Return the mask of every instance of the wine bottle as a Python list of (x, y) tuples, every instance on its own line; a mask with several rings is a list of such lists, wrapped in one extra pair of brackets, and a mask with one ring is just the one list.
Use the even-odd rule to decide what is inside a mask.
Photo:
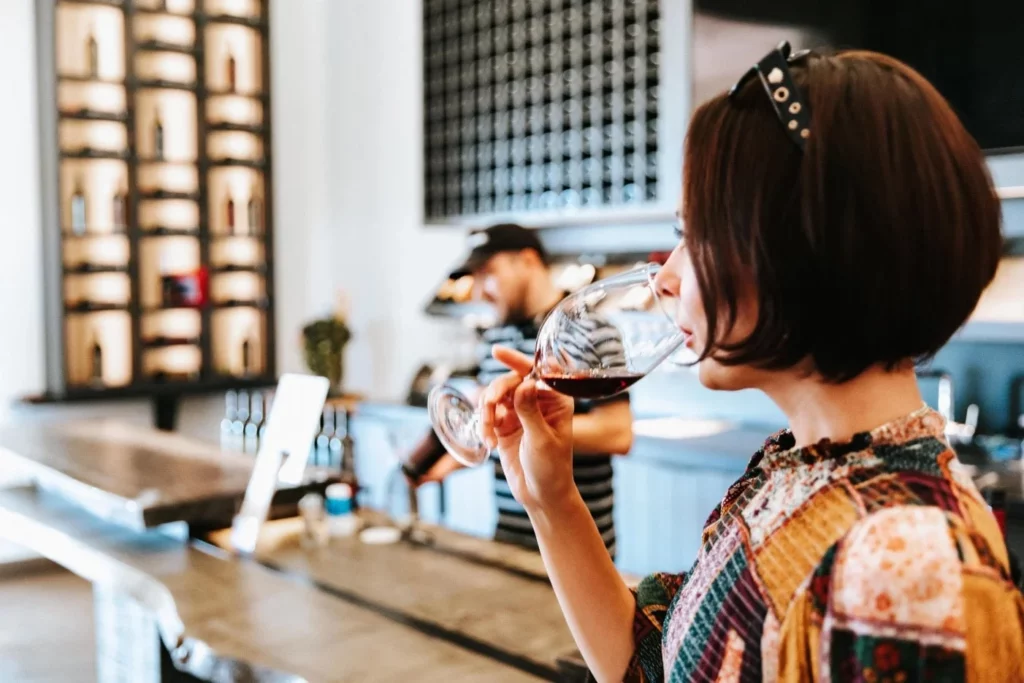
[(251, 372), (252, 357), (252, 344), (248, 336), (243, 341), (241, 347), (241, 354), (242, 376), (245, 377), (249, 376)]
[(244, 450), (244, 444), (245, 430), (249, 420), (249, 414), (250, 404), (248, 391), (239, 391), (237, 394), (237, 408), (235, 418), (232, 424), (232, 447), (237, 450)]
[(157, 112), (154, 124), (153, 131), (154, 159), (161, 162), (164, 158), (164, 129), (159, 112)]
[(250, 196), (247, 208), (248, 227), (250, 236), (258, 236), (262, 231), (260, 226), (262, 209), (260, 200), (256, 196), (255, 190), (253, 190)]
[(233, 424), (237, 414), (238, 400), (238, 396), (234, 390), (228, 390), (225, 394), (225, 413), (220, 425), (220, 441), (222, 447), (227, 447), (230, 443)]
[(258, 450), (260, 429), (264, 420), (263, 411), (264, 413), (263, 398), (261, 392), (253, 391), (251, 398), (250, 418), (248, 422), (245, 426), (245, 450), (255, 454)]
[(321, 429), (315, 440), (316, 454), (316, 465), (321, 466), (329, 466), (330, 462), (330, 442), (333, 435), (334, 427), (334, 416), (335, 412), (332, 406), (328, 405), (324, 409), (321, 418)]
[(227, 201), (226, 212), (228, 234), (235, 234), (235, 204), (233, 198), (229, 197)]
[(114, 195), (112, 201), (113, 224), (115, 229), (120, 230), (126, 229), (127, 225), (127, 194), (123, 189), (119, 189)]
[(94, 79), (99, 77), (99, 46), (94, 32), (90, 32), (87, 41), (87, 62), (89, 70), (89, 77)]
[(268, 396), (263, 396), (261, 393), (262, 405), (262, 421), (258, 429), (257, 438), (259, 443), (262, 443), (266, 432), (267, 424), (272, 407), (272, 395)]
[(237, 92), (237, 63), (233, 54), (229, 54), (226, 63), (226, 73), (228, 88), (229, 92), (233, 93)]
[(99, 387), (103, 386), (103, 352), (98, 337), (94, 335), (91, 353), (91, 383), (95, 386)]
[(329, 442), (330, 460), (331, 467), (335, 467), (335, 463), (340, 468), (343, 447), (342, 434), (340, 427), (340, 423), (344, 417), (342, 411), (335, 410), (334, 415), (331, 438)]
[(76, 180), (71, 197), (71, 232), (76, 235), (81, 235), (85, 234), (87, 227), (87, 215), (86, 198), (82, 188), (80, 180)]

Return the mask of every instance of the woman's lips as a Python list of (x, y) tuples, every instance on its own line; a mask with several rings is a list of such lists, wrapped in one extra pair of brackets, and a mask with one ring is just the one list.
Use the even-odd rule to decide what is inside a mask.
[(694, 338), (692, 332), (688, 330), (680, 328), (683, 335), (683, 346), (688, 348), (692, 348), (691, 344), (692, 344)]

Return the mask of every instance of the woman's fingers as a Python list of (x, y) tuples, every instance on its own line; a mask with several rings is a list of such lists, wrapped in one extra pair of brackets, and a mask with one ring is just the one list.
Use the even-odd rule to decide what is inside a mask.
[(500, 405), (511, 403), (511, 397), (516, 388), (522, 381), (522, 377), (513, 372), (510, 372), (493, 381), (481, 395), (479, 402), (480, 430), (485, 443), (492, 448), (496, 447), (499, 433), (503, 435), (507, 433), (506, 416), (497, 412)]
[(516, 388), (514, 396), (514, 404), (515, 410), (524, 426), (537, 429), (547, 427), (538, 402), (538, 390), (536, 381), (532, 379), (526, 379)]
[(494, 358), (505, 365), (512, 371), (523, 377), (529, 376), (533, 366), (533, 358), (515, 350), (504, 346), (497, 345), (493, 347), (493, 354)]

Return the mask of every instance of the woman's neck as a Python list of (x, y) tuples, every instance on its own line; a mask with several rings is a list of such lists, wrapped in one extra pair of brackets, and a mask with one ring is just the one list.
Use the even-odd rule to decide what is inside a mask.
[(923, 403), (913, 368), (909, 367), (888, 372), (881, 368), (871, 368), (852, 380), (841, 384), (828, 384), (815, 377), (798, 376), (794, 372), (775, 377), (762, 388), (786, 415), (798, 446), (806, 446), (827, 438), (834, 442), (846, 441), (858, 433), (868, 431), (906, 415), (921, 407)]

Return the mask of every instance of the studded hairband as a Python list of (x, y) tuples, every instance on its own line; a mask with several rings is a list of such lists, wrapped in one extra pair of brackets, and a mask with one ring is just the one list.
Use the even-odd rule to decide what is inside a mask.
[(789, 41), (782, 41), (778, 46), (747, 71), (729, 91), (729, 96), (733, 98), (755, 75), (759, 78), (780, 121), (791, 140), (803, 151), (810, 134), (810, 109), (802, 97), (789, 69), (789, 65), (807, 56), (811, 51), (805, 50), (792, 54)]

